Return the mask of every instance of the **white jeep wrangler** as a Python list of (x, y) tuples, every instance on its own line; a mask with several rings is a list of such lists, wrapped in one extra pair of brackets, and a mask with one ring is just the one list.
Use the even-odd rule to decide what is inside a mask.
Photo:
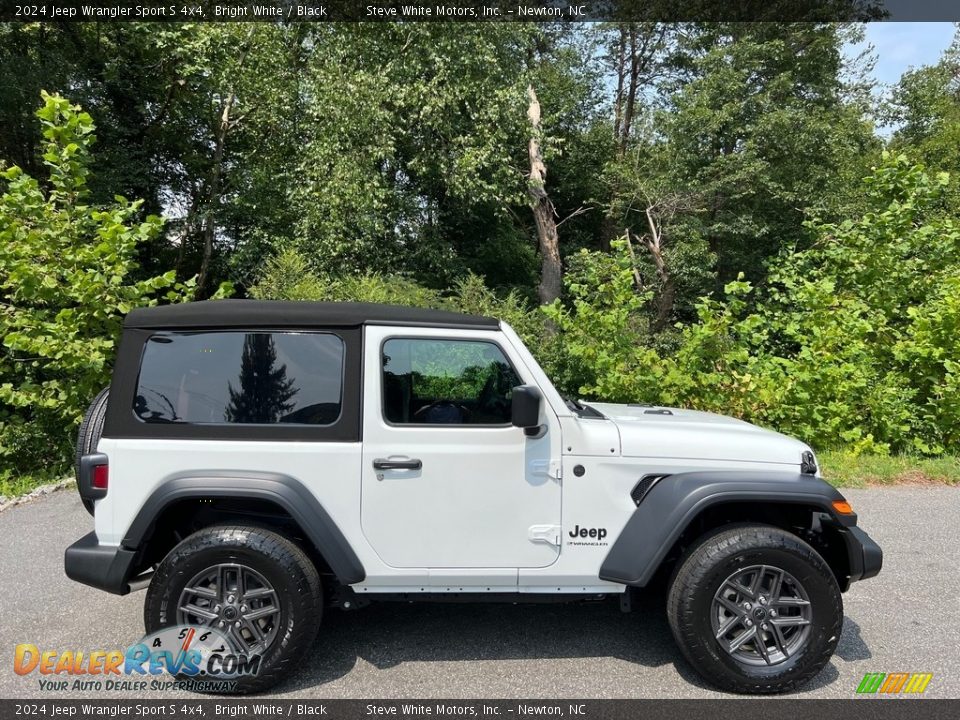
[(843, 629), (842, 590), (880, 572), (882, 551), (856, 524), (856, 515), (838, 491), (820, 479), (815, 457), (805, 443), (740, 421), (702, 412), (638, 405), (586, 404), (562, 398), (513, 329), (496, 319), (386, 305), (233, 301), (203, 302), (135, 310), (126, 319), (111, 386), (94, 401), (79, 432), (78, 488), (96, 529), (66, 549), (65, 572), (74, 580), (120, 595), (149, 584), (144, 610), (147, 631), (183, 624), (216, 628), (245, 653), (260, 653), (259, 673), (238, 680), (237, 693), (270, 688), (314, 641), (325, 608), (355, 609), (376, 600), (497, 600), (618, 597), (628, 610), (631, 592), (660, 578), (668, 582), (667, 617), (682, 653), (706, 679), (735, 692), (784, 692), (810, 680), (828, 662)]

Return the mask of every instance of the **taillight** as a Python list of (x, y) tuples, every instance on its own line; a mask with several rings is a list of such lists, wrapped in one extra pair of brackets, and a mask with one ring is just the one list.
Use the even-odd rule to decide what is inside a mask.
[(91, 484), (92, 488), (103, 490), (107, 490), (108, 486), (108, 465), (104, 464), (93, 466), (92, 473), (92, 480)]
[(108, 470), (109, 460), (106, 454), (100, 453), (92, 453), (81, 456), (80, 463), (80, 471), (78, 475), (78, 490), (85, 507), (93, 514), (94, 502), (105, 498), (108, 492), (109, 475)]

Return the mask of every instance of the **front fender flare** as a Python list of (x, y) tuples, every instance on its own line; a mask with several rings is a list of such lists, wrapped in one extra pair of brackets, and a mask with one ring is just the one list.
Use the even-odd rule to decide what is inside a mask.
[(675, 474), (664, 478), (651, 489), (629, 519), (608, 553), (600, 569), (599, 576), (602, 580), (640, 587), (645, 586), (653, 576), (667, 553), (695, 517), (708, 507), (724, 503), (743, 501), (806, 505), (828, 514), (843, 526), (856, 526), (856, 514), (839, 515), (831, 504), (844, 498), (836, 489), (818, 477), (796, 473), (752, 471), (706, 471)]
[(287, 512), (297, 523), (329, 565), (335, 576), (344, 585), (362, 582), (366, 576), (363, 566), (339, 528), (314, 495), (299, 481), (287, 475), (276, 473), (255, 473), (240, 471), (193, 471), (176, 474), (168, 478), (149, 496), (128, 529), (120, 545), (128, 549), (138, 549), (150, 535), (156, 519), (168, 506), (177, 501), (190, 498), (257, 498), (274, 503)]

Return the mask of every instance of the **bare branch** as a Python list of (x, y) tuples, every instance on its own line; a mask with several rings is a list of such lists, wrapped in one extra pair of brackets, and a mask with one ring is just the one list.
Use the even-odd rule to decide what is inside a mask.
[(562, 224), (573, 218), (587, 213), (594, 209), (593, 207), (582, 206), (577, 209), (555, 224), (558, 229)]

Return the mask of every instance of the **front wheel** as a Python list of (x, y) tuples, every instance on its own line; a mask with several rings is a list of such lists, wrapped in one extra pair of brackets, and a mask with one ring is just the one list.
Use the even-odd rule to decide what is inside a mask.
[(144, 609), (146, 631), (153, 634), (165, 627), (186, 625), (210, 628), (226, 638), (238, 655), (247, 658), (257, 657), (256, 672), (231, 678), (235, 683), (231, 692), (239, 694), (265, 690), (280, 681), (313, 642), (321, 621), (322, 595), (319, 574), (308, 556), (291, 541), (271, 531), (254, 527), (218, 526), (201, 530), (188, 537), (171, 551), (157, 569), (148, 590)]
[(843, 612), (840, 590), (833, 573), (821, 556), (799, 537), (776, 527), (757, 525), (739, 525), (708, 536), (691, 551), (676, 572), (668, 592), (667, 613), (672, 632), (684, 656), (705, 679), (722, 689), (742, 693), (783, 693), (803, 685), (820, 672), (834, 652), (842, 630)]

